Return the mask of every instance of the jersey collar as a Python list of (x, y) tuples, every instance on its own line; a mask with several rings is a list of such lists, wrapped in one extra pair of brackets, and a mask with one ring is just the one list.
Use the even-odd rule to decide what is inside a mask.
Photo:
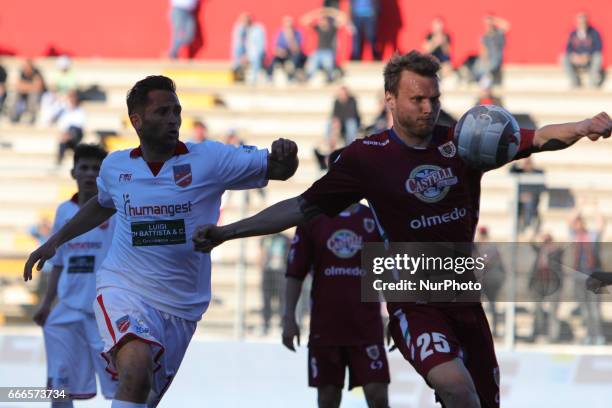
[[(187, 147), (183, 142), (179, 141), (178, 141), (176, 145), (174, 155), (180, 155), (189, 153), (189, 151)], [(134, 159), (140, 157), (142, 157), (142, 151), (141, 146), (137, 146), (139, 147), (133, 149), (130, 153), (130, 158)]]
[(71, 197), (70, 201), (78, 205), (79, 203), (79, 198), (78, 193), (76, 193)]

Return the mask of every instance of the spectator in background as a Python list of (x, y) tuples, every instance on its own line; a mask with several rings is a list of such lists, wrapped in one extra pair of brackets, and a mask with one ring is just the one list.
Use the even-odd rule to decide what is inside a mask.
[(498, 337), (498, 325), (500, 316), (496, 308), (496, 304), (499, 292), (505, 281), (505, 271), (500, 253), (497, 245), (489, 241), (490, 239), (487, 226), (480, 226), (477, 230), (476, 243), (475, 248), (477, 255), (485, 258), (485, 266), (482, 277), (479, 280), (481, 281), (484, 293), (489, 302), (492, 319), (492, 335)]
[(379, 112), (375, 118), (372, 124), (366, 127), (365, 131), (366, 135), (370, 135), (378, 133), (390, 128), (393, 126), (393, 119), (391, 113), (387, 107), (386, 104), (384, 93), (380, 93), (378, 96), (378, 105), (379, 103), (378, 112)]
[(193, 122), (193, 131), (192, 138), (189, 140), (194, 143), (200, 143), (206, 141), (208, 138), (208, 130), (207, 125), (203, 122), (199, 120), (197, 120)]
[(172, 44), (169, 52), (169, 56), (172, 60), (178, 58), (178, 53), (181, 47), (191, 45), (195, 38), (196, 26), (196, 20), (197, 16), (195, 14), (199, 0), (170, 0), (171, 9), (172, 37)]
[(484, 18), (485, 32), (481, 40), (480, 51), (478, 57), (469, 57), (464, 66), (467, 71), (466, 76), (475, 81), (479, 82), (482, 88), (488, 88), (493, 84), (501, 81), (501, 72), (503, 61), (503, 56), (505, 45), (505, 34), (510, 28), (509, 22), (499, 17), (489, 15)]
[[(519, 180), (518, 224), (520, 232), (534, 224), (536, 230), (538, 230), (540, 223), (540, 218), (538, 208), (541, 193), (545, 190), (545, 186), (542, 180)], [(544, 170), (535, 167), (530, 156), (517, 162), (513, 163), (510, 169), (510, 173), (516, 175), (544, 175)]]
[(307, 69), (307, 78), (311, 79), (319, 69), (323, 69), (328, 83), (334, 81), (334, 73), (336, 66), (336, 40), (338, 27), (346, 26), (348, 21), (345, 13), (333, 8), (319, 8), (311, 11), (301, 17), (300, 21), (303, 26), (311, 26), (317, 35), (317, 48), (309, 57)]
[(453, 69), (451, 64), (450, 51), (451, 40), (450, 36), (445, 30), (443, 19), (436, 17), (432, 22), (431, 27), (431, 31), (428, 33), (422, 46), (424, 51), (433, 55), (439, 60), (441, 64), (442, 74), (445, 75), (452, 73)]
[(43, 95), (41, 101), (41, 122), (45, 125), (50, 125), (56, 122), (68, 104), (68, 94), (72, 91), (77, 91), (77, 82), (76, 77), (72, 69), (72, 61), (68, 56), (64, 55), (57, 58), (56, 65), (58, 72), (55, 82), (51, 85)]
[(478, 97), (476, 101), (476, 106), (481, 105), (492, 105), (503, 106), (501, 98), (495, 95), (493, 91), (492, 86), (487, 86), (485, 87), (481, 87), (479, 93)]
[(284, 16), (282, 22), (282, 26), (276, 37), (273, 59), (269, 67), (269, 74), (272, 78), (275, 69), (278, 65), (282, 66), (287, 75), (289, 80), (293, 80), (296, 74), (302, 74), (306, 57), (302, 49), (303, 43), (302, 34), (295, 26), (293, 17), (289, 16)]
[(571, 216), (569, 222), (570, 238), (574, 242), (573, 265), (575, 272), (575, 282), (576, 294), (583, 323), (587, 330), (586, 336), (583, 340), (583, 344), (604, 345), (605, 341), (602, 330), (602, 320), (599, 297), (586, 289), (585, 282), (592, 273), (601, 269), (601, 261), (599, 252), (601, 239), (605, 228), (605, 221), (602, 215), (598, 213), (594, 214), (596, 219), (596, 227), (592, 230), (588, 230), (584, 219), (579, 209), (576, 209)]
[(587, 13), (579, 13), (576, 18), (576, 28), (569, 36), (566, 48), (566, 53), (563, 57), (563, 65), (567, 73), (570, 78), (572, 87), (579, 87), (581, 83), (578, 73), (579, 70), (588, 70), (590, 86), (597, 87), (601, 85), (602, 81), (602, 41), (599, 32), (589, 24)]
[[(279, 318), (279, 324), (284, 308), (284, 276), (286, 268), (289, 249), (291, 244), (290, 239), (285, 235), (281, 233), (262, 237), (260, 241), (260, 267), (262, 271), (262, 294), (263, 306), (262, 310), (263, 328), (263, 335), (268, 334), (270, 327), (270, 323), (275, 313)], [(272, 305), (276, 302), (276, 306)]]
[(342, 86), (338, 89), (336, 98), (334, 102), (332, 114), (332, 122), (336, 121), (340, 128), (341, 135), (346, 145), (350, 144), (356, 139), (361, 122), (356, 98), (352, 95), (346, 86)]
[(63, 160), (66, 150), (70, 149), (74, 150), (76, 146), (80, 143), (84, 135), (85, 115), (84, 111), (81, 107), (79, 98), (76, 91), (73, 91), (68, 94), (68, 104), (66, 108), (63, 112), (58, 121), (58, 125), (61, 132), (60, 136), (57, 161), (57, 166), (60, 166)]
[(29, 124), (35, 124), (40, 105), (41, 98), (46, 89), (44, 79), (41, 73), (34, 65), (32, 60), (28, 59), (24, 63), (20, 71), (19, 78), (16, 85), (17, 98), (14, 103), (10, 117), (13, 123), (19, 122), (25, 112), (29, 116)]
[(352, 23), (354, 28), (352, 44), (351, 60), (362, 60), (363, 43), (367, 40), (371, 48), (373, 59), (377, 61), (381, 60), (382, 54), (379, 46), (377, 42), (378, 17), (380, 9), (379, 0), (350, 0), (350, 11)]
[(261, 71), (264, 66), (264, 62), (266, 46), (266, 34), (265, 29), (262, 24), (254, 22), (252, 16), (248, 13), (243, 13), (238, 18), (234, 26), (232, 33), (232, 43), (233, 69), (235, 74), (238, 79), (244, 78), (249, 84), (255, 84)]
[(3, 111), (4, 105), (6, 99), (7, 93), (6, 80), (7, 82), (7, 73), (4, 67), (0, 63), (0, 115)]
[(51, 221), (47, 215), (40, 216), (39, 222), (31, 227), (30, 226), (29, 232), (30, 236), (37, 240), (38, 244), (41, 245), (45, 243), (51, 234), (52, 226)]

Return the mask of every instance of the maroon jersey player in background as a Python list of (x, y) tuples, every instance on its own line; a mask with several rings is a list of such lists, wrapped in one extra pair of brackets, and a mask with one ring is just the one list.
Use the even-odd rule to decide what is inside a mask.
[(380, 241), (372, 213), (368, 207), (355, 203), (333, 218), (321, 215), (297, 227), (289, 254), (287, 271), (286, 300), (286, 312), (283, 318), (283, 344), (291, 350), (295, 350), (293, 342), (296, 336), (299, 344), (300, 335), (295, 316), (295, 311), (304, 278), (312, 269), (313, 277), (311, 293), (311, 312), (308, 360), (309, 386), (317, 388), (319, 408), (336, 408), (340, 406), (346, 368), (349, 368), (349, 390), (359, 386), (363, 387), (366, 400), (369, 408), (388, 408), (388, 396), (389, 370), (384, 345), (380, 302), (361, 303), (361, 250), (364, 242)]
[[(207, 251), (226, 240), (280, 231), (303, 222), (322, 212), (330, 216), (336, 215), (350, 204), (364, 198), (368, 200), (386, 240), (398, 242), (472, 242), (478, 219), (481, 171), (469, 168), (458, 156), (452, 139), (453, 129), (436, 124), (440, 110), (439, 63), (430, 56), (413, 51), (408, 54), (394, 56), (387, 64), (384, 71), (386, 104), (393, 117), (393, 128), (350, 144), (327, 174), (302, 195), (278, 203), (247, 219), (224, 226), (205, 225), (199, 228), (193, 238), (196, 250)], [(499, 407), (499, 374), (491, 335), (481, 303), (452, 304), (428, 304), (388, 303), (391, 329), (395, 341), (404, 356), (426, 380), (446, 408)], [(594, 140), (611, 135), (612, 121), (607, 113), (603, 112), (593, 117), (577, 122), (549, 125), (533, 131), (521, 131), (521, 146), (516, 158), (526, 157), (531, 153), (564, 149), (585, 137)]]

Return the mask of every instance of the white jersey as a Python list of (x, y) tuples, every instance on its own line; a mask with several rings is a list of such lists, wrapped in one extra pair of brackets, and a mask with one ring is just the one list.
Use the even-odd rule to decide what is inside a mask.
[(268, 151), (245, 146), (239, 148), (212, 141), (196, 144), (179, 142), (174, 156), (160, 166), (144, 161), (140, 148), (114, 152), (104, 160), (97, 180), (99, 204), (105, 207), (116, 209), (117, 224), (113, 239), (113, 244), (98, 276), (98, 290), (105, 287), (119, 287), (135, 293), (155, 308), (187, 320), (198, 321), (206, 309), (211, 298), (210, 277), (211, 263), (209, 254), (195, 252), (191, 238), (196, 227), (203, 224), (217, 224), (221, 197), (226, 189), (246, 189), (266, 186)]
[[(114, 226), (114, 216), (101, 225), (74, 239), (65, 243), (57, 249), (55, 256), (50, 261), (51, 265), (63, 267), (58, 284), (58, 299), (68, 307), (89, 313), (93, 313), (93, 304), (96, 294), (96, 274), (111, 245)], [(76, 194), (72, 199), (64, 202), (58, 206), (53, 227), (53, 234), (61, 228), (78, 212), (79, 206)]]

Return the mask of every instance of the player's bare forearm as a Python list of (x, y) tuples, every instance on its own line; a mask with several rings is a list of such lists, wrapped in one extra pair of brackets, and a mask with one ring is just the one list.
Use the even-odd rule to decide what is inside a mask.
[(581, 139), (586, 137), (594, 141), (602, 137), (605, 138), (609, 137), (612, 129), (612, 121), (607, 113), (603, 112), (593, 117), (577, 122), (549, 125), (536, 130), (534, 138), (534, 150), (539, 151), (551, 151), (564, 149), (572, 145)]
[(201, 252), (208, 252), (225, 241), (240, 238), (276, 233), (304, 222), (320, 213), (318, 208), (308, 204), (300, 197), (296, 197), (279, 202), (263, 210), (257, 214), (249, 218), (224, 226), (207, 225), (199, 226), (195, 231), (192, 239), (194, 243), (194, 250)]
[(285, 309), (283, 312), (283, 319), (287, 319), (295, 321), (295, 313), (297, 305), (301, 292), (303, 281), (292, 277), (287, 277), (285, 292)]
[(80, 209), (71, 220), (62, 227), (52, 238), (56, 246), (56, 248), (65, 243), (87, 232), (101, 224), (113, 215), (116, 211), (115, 209), (107, 208), (100, 205), (96, 196), (94, 196), (82, 207)]

